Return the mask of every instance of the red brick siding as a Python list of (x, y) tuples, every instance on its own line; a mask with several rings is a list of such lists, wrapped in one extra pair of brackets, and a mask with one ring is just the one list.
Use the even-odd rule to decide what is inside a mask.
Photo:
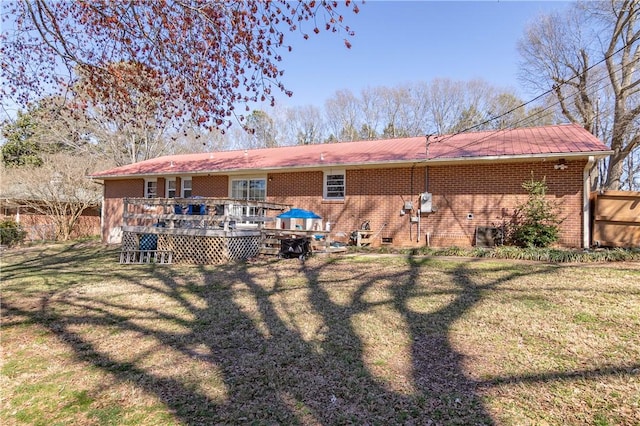
[[(425, 245), (427, 232), (433, 246), (469, 246), (474, 244), (476, 226), (496, 226), (509, 219), (517, 206), (528, 198), (521, 184), (532, 177), (537, 180), (546, 178), (549, 199), (558, 202), (560, 216), (564, 221), (561, 226), (561, 245), (580, 247), (582, 228), (582, 174), (584, 162), (567, 162), (568, 170), (555, 170), (552, 162), (473, 165), (459, 165), (433, 166), (429, 168), (429, 190), (433, 195), (433, 206), (438, 210), (430, 214), (423, 214), (420, 219), (420, 230), (418, 235), (418, 223), (410, 223), (410, 217), (417, 215), (416, 211), (400, 214), (406, 200), (414, 203), (414, 209), (419, 208), (419, 194), (425, 191), (425, 167), (346, 170), (346, 196), (343, 202), (322, 201), (323, 172), (271, 173), (267, 187), (268, 200), (313, 210), (332, 223), (332, 231), (348, 233), (358, 228), (363, 220), (369, 220), (373, 231), (380, 231), (378, 237), (392, 237), (395, 245), (406, 246)], [(474, 218), (466, 219), (470, 213)]]
[(114, 237), (113, 232), (122, 226), (123, 204), (123, 198), (132, 197), (144, 197), (144, 179), (126, 179), (124, 180), (109, 180), (105, 181), (104, 192), (103, 215), (102, 236), (102, 240), (106, 242), (114, 242)]
[(192, 191), (193, 195), (208, 197), (219, 197), (224, 198), (229, 196), (228, 192), (229, 190), (229, 180), (227, 176), (196, 176), (192, 178)]
[[(582, 174), (585, 162), (569, 162), (567, 170), (554, 170), (553, 163), (538, 162), (540, 163), (525, 163), (431, 167), (429, 171), (429, 183), (437, 213), (428, 216), (422, 223), (431, 236), (433, 245), (449, 245), (447, 241), (458, 241), (458, 245), (471, 245), (474, 241), (476, 226), (484, 226), (499, 225), (511, 217), (516, 206), (526, 201), (527, 193), (522, 187), (522, 183), (532, 178), (539, 180), (546, 178), (549, 199), (558, 203), (560, 217), (564, 220), (561, 226), (561, 245), (580, 247), (582, 228)], [(468, 214), (473, 214), (473, 219), (467, 219)]]
[(417, 226), (409, 232), (408, 222), (410, 215), (400, 216), (400, 211), (405, 201), (417, 201), (417, 196), (411, 197), (412, 189), (415, 194), (424, 191), (424, 167), (412, 168), (364, 169), (346, 171), (346, 196), (344, 201), (323, 201), (323, 172), (288, 173), (270, 174), (271, 181), (267, 185), (268, 201), (284, 203), (312, 210), (322, 216), (325, 221), (331, 222), (332, 233), (342, 233), (349, 235), (351, 231), (359, 228), (363, 221), (368, 220), (373, 231), (381, 231), (378, 235), (377, 242), (381, 237), (394, 237), (394, 244), (411, 245), (410, 236), (415, 239)]
[(165, 178), (158, 178), (157, 181), (157, 197), (162, 198), (166, 197), (166, 182)]
[[(267, 201), (289, 204), (295, 207), (313, 210), (331, 223), (332, 234), (342, 232), (347, 236), (365, 220), (370, 221), (372, 231), (377, 232), (376, 245), (380, 243), (382, 237), (391, 237), (395, 246), (423, 246), (428, 232), (432, 246), (469, 246), (474, 244), (476, 226), (499, 226), (503, 220), (508, 221), (517, 205), (527, 200), (527, 195), (521, 184), (532, 177), (537, 180), (546, 178), (549, 198), (559, 203), (560, 215), (564, 220), (561, 226), (561, 245), (579, 247), (582, 240), (582, 175), (585, 161), (568, 162), (567, 170), (555, 170), (552, 162), (535, 161), (529, 163), (457, 165), (436, 165), (428, 167), (428, 191), (433, 194), (433, 206), (438, 211), (420, 216), (420, 225), (409, 221), (419, 207), (419, 194), (426, 190), (426, 165), (422, 164), (413, 167), (346, 170), (346, 198), (342, 201), (323, 201), (323, 171), (268, 173), (267, 178)], [(123, 204), (118, 204), (114, 197), (143, 196), (143, 179), (122, 181), (107, 181), (105, 189), (105, 223), (120, 224)], [(212, 197), (228, 197), (228, 176), (195, 176), (193, 180), (193, 195)], [(406, 201), (414, 202), (414, 210), (401, 216), (401, 211)], [(473, 214), (472, 220), (466, 217)]]
[(110, 180), (105, 182), (105, 186), (104, 195), (105, 199), (135, 197), (144, 197), (144, 179), (126, 179), (124, 180)]

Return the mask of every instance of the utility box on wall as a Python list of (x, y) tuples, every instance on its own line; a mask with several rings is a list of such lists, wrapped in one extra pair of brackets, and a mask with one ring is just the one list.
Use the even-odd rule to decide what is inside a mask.
[(434, 211), (433, 209), (432, 200), (432, 194), (428, 192), (423, 192), (425, 193), (420, 194), (420, 212), (423, 213), (430, 213)]

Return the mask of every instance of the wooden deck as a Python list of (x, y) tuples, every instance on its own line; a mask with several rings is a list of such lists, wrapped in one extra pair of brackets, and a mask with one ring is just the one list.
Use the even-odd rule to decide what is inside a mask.
[(305, 238), (310, 242), (312, 253), (329, 253), (346, 251), (346, 247), (334, 247), (329, 239), (329, 233), (324, 231), (290, 230), (274, 229), (277, 215), (291, 206), (286, 205), (215, 198), (161, 199), (129, 198), (124, 201), (122, 249), (119, 263), (163, 263), (218, 264), (254, 257), (260, 254), (269, 255), (279, 255), (282, 239)]

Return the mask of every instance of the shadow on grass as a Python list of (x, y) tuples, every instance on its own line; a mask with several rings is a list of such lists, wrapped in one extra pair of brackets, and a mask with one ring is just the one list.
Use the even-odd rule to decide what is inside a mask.
[(68, 243), (44, 244), (35, 246), (8, 250), (2, 253), (2, 278), (5, 282), (16, 278), (41, 277), (55, 276), (64, 272), (87, 275), (95, 275), (100, 276), (116, 262), (119, 256), (120, 246), (110, 246), (89, 242), (70, 242)]
[[(371, 263), (350, 264), (348, 260), (330, 261), (267, 261), (211, 267), (162, 267), (109, 265), (112, 253), (68, 248), (6, 268), (10, 280), (26, 274), (54, 277), (62, 270), (73, 274), (73, 286), (81, 280), (83, 288), (101, 285), (101, 279), (122, 280), (141, 293), (171, 301), (173, 310), (154, 305), (134, 306), (124, 297), (96, 297), (68, 290), (71, 283), (59, 278), (60, 292), (48, 292), (39, 297), (37, 309), (15, 302), (15, 297), (2, 298), (3, 328), (17, 323), (15, 318), (45, 327), (73, 352), (74, 357), (156, 396), (182, 424), (408, 424), (495, 424), (478, 393), (482, 388), (513, 381), (531, 382), (552, 380), (562, 375), (500, 378), (490, 382), (476, 382), (466, 374), (462, 364), (464, 356), (451, 345), (451, 326), (480, 302), (484, 294), (524, 274), (519, 270), (505, 271), (492, 282), (479, 282), (471, 260), (460, 260), (445, 272), (453, 286), (442, 290), (447, 302), (428, 310), (413, 310), (410, 299), (425, 292), (425, 275), (433, 261), (427, 258), (408, 257), (405, 267), (369, 270)], [(91, 328), (110, 327), (121, 333), (129, 332), (160, 343), (161, 347), (198, 361), (201, 368), (220, 371), (225, 397), (217, 398), (180, 375), (159, 374), (136, 358), (123, 362), (78, 331), (79, 327)], [(397, 378), (388, 380), (373, 372), (361, 330), (356, 330), (355, 320), (382, 307), (401, 319), (408, 342), (409, 369), (404, 387)], [(583, 376), (623, 374), (638, 370), (636, 365), (627, 367), (568, 373)], [(385, 286), (388, 296), (371, 299), (371, 290), (381, 290), (381, 283), (392, 283)], [(154, 327), (158, 320), (177, 325), (184, 331), (178, 332), (166, 327)], [(529, 274), (546, 274), (548, 269), (542, 267), (529, 269)], [(85, 266), (107, 264), (108, 271)], [(125, 353), (131, 341), (122, 341), (120, 349)], [(346, 290), (337, 298), (334, 289), (341, 286)], [(134, 318), (152, 319), (149, 323)], [(196, 370), (196, 379), (204, 373)]]

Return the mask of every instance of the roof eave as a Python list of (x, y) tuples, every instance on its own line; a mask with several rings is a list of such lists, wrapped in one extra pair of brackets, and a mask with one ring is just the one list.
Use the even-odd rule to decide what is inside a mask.
[(494, 162), (501, 162), (524, 161), (533, 159), (544, 160), (549, 159), (572, 158), (576, 159), (594, 157), (598, 159), (606, 157), (613, 154), (613, 150), (606, 150), (604, 151), (570, 152), (529, 154), (509, 155), (484, 156), (480, 157), (468, 157), (434, 158), (426, 160), (422, 160), (423, 163), (457, 163), (464, 162), (471, 163)]
[(422, 159), (418, 158), (378, 162), (357, 162), (317, 164), (298, 166), (282, 166), (276, 167), (221, 169), (190, 171), (174, 171), (170, 173), (165, 171), (154, 173), (142, 173), (115, 175), (88, 176), (93, 180), (101, 181), (127, 178), (131, 179), (140, 178), (151, 178), (172, 175), (178, 176), (183, 175), (199, 176), (213, 174), (236, 175), (250, 172), (272, 172), (298, 170), (308, 171), (313, 170), (320, 170), (328, 168), (374, 168), (382, 166), (393, 167), (415, 164), (447, 164), (497, 162), (527, 161), (533, 159), (542, 160), (560, 158), (587, 158), (591, 156), (598, 158), (603, 158), (614, 153), (610, 150), (600, 151), (576, 152), (505, 155), (474, 157), (451, 157)]

